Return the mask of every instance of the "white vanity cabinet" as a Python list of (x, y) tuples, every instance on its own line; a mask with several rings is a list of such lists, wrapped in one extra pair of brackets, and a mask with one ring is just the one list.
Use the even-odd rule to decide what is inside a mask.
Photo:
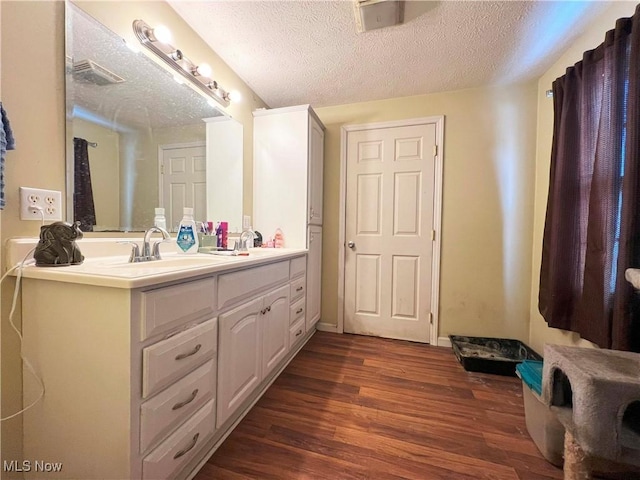
[(324, 148), (324, 127), (310, 105), (292, 107), (254, 111), (254, 200), (253, 216), (254, 228), (260, 231), (265, 241), (272, 237), (277, 228), (283, 230), (285, 247), (307, 248), (307, 225), (321, 225), (323, 214), (323, 170)]
[(267, 294), (236, 308), (220, 316), (220, 354), (219, 358), (220, 370), (218, 389), (220, 393), (217, 416), (218, 424), (223, 425), (229, 418), (255, 390), (262, 381), (267, 378), (288, 352), (289, 334), (289, 285), (285, 285)]
[(322, 250), (323, 193), (324, 138), (325, 128), (309, 104), (300, 106), (254, 111), (254, 203), (253, 220), (255, 229), (260, 231), (265, 242), (279, 228), (283, 231), (285, 246), (309, 249), (309, 262), (306, 268), (307, 312), (305, 330), (313, 329), (320, 319)]
[[(23, 279), (23, 328), (25, 352), (44, 381), (46, 392), (44, 398), (24, 415), (24, 459), (55, 459), (64, 466), (57, 478), (173, 478), (203, 448), (215, 432), (215, 417), (218, 335), (216, 312), (216, 276), (210, 276), (180, 283), (140, 289), (111, 288), (75, 283)], [(37, 396), (37, 390), (30, 378), (25, 381), (25, 402)]]
[[(217, 425), (223, 425), (251, 398), (260, 384), (270, 379), (295, 342), (290, 342), (292, 298), (304, 300), (304, 280), (306, 260), (305, 256), (300, 256), (286, 262), (280, 262), (246, 271), (234, 272), (219, 276), (220, 290), (219, 303), (235, 305), (232, 309), (220, 315), (220, 336)], [(233, 300), (226, 300), (231, 297), (233, 291)]]
[(309, 226), (309, 241), (307, 263), (307, 269), (308, 273), (307, 280), (307, 307), (306, 330), (313, 329), (321, 317), (321, 279), (322, 257), (322, 228), (317, 226)]
[[(25, 270), (22, 297), (24, 351), (45, 383), (46, 395), (24, 415), (24, 459), (62, 462), (63, 471), (47, 473), (47, 478), (185, 479), (213, 452), (287, 364), (311, 335), (298, 329), (305, 322), (306, 258), (304, 252), (267, 261), (258, 259), (248, 264), (229, 262), (226, 268), (218, 268), (209, 273), (202, 269), (190, 276), (140, 287), (121, 285), (87, 284), (80, 281), (53, 281), (51, 271)], [(37, 385), (25, 371), (23, 396), (26, 405), (39, 396)], [(37, 472), (25, 473), (25, 478), (37, 478)]]

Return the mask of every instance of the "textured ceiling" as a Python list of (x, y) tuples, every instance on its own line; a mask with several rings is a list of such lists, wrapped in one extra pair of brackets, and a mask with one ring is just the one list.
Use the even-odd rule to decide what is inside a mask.
[(353, 1), (264, 1), (168, 0), (170, 4), (255, 92), (271, 107), (310, 103), (317, 107), (454, 90), (527, 80), (539, 77), (588, 26), (590, 21), (610, 6), (611, 2), (577, 1), (408, 1), (405, 5), (405, 19), (402, 25), (360, 33), (356, 31)]

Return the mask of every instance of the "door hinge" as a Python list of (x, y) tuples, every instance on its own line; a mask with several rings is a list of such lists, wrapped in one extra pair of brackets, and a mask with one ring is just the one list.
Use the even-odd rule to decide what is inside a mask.
[(429, 312), (429, 322), (432, 326), (433, 324), (433, 313), (431, 312)]
[(438, 152), (438, 145), (436, 145), (438, 144), (434, 145), (433, 152), (434, 157), (437, 156)]
[(164, 164), (161, 164), (160, 167), (160, 174), (163, 175), (164, 173)]
[(431, 232), (431, 240), (434, 241), (435, 241), (436, 237), (436, 232), (437, 231), (433, 230)]

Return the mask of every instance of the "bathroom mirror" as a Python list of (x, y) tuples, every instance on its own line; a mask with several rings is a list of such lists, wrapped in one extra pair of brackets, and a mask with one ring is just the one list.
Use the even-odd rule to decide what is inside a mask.
[[(172, 74), (141, 51), (133, 52), (121, 38), (71, 2), (66, 2), (67, 214), (67, 221), (81, 220), (83, 231), (142, 231), (152, 225), (155, 207), (165, 207), (168, 227), (173, 230), (181, 218), (183, 206), (193, 207), (196, 220), (228, 220), (230, 225), (242, 226), (242, 125), (230, 118), (189, 85), (177, 81)], [(216, 209), (222, 189), (230, 205), (239, 205), (239, 209), (221, 213)], [(219, 163), (228, 178), (211, 189)], [(214, 124), (236, 126), (222, 129), (207, 127)]]

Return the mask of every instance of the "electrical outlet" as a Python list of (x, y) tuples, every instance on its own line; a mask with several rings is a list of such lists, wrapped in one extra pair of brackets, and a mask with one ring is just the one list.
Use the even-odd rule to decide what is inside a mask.
[(20, 187), (20, 218), (23, 220), (44, 220), (57, 221), (62, 220), (61, 191), (48, 190), (26, 187)]
[(243, 230), (249, 229), (251, 226), (251, 216), (247, 215), (244, 215), (243, 218), (243, 226), (242, 224)]

